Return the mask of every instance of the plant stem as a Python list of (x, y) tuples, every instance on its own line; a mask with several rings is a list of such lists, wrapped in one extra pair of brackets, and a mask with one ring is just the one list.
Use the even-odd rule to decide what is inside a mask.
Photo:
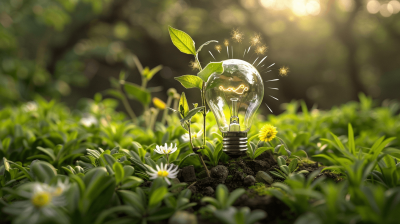
[[(202, 148), (205, 148), (206, 138), (206, 115), (207, 107), (206, 109), (205, 91), (205, 83), (204, 81), (202, 87), (201, 92), (202, 106), (204, 106), (203, 113), (203, 144)], [(203, 166), (205, 168), (207, 175), (207, 177), (210, 177), (210, 173), (201, 155), (199, 153), (198, 156), (199, 156)], [(196, 53), (195, 59), (197, 62), (199, 66), (200, 70), (202, 70), (202, 68), (199, 59), (198, 61), (198, 56)]]
[(121, 88), (121, 85), (118, 85), (118, 90), (121, 94), (122, 95), (122, 99), (121, 100), (123, 104), (129, 115), (133, 121), (135, 124), (137, 119), (137, 118), (135, 114), (129, 104), (128, 99), (127, 101), (126, 97)]
[(153, 114), (150, 110), (151, 117), (150, 118), (149, 127), (147, 128), (151, 128), (149, 129), (153, 130), (157, 117), (159, 110), (157, 109), (156, 108)]
[[(206, 117), (207, 107), (205, 97), (205, 86), (206, 82), (203, 81), (201, 92), (202, 107), (203, 106), (204, 106), (203, 115), (203, 143), (202, 148), (206, 147), (205, 146), (206, 138)], [(197, 62), (199, 66), (200, 70), (202, 70), (202, 68), (200, 62), (198, 58), (198, 56), (196, 53), (195, 59)]]
[[(210, 173), (201, 155), (196, 153), (199, 157), (202, 164), (206, 171), (207, 175), (207, 177), (210, 177)], [(189, 134), (189, 138), (190, 140), (189, 139), (193, 152), (194, 150), (194, 146), (192, 140), (191, 132), (190, 127), (190, 122), (187, 123), (187, 125)]]
[(189, 136), (189, 140), (193, 151), (194, 147), (192, 140), (191, 131), (190, 126), (190, 122), (187, 123), (187, 124)]
[(210, 173), (201, 155), (199, 153), (198, 155), (199, 157), (204, 168), (205, 168), (207, 175), (207, 177), (210, 177)]
[(162, 118), (161, 123), (164, 124), (167, 116), (168, 115), (168, 111), (167, 107), (168, 109), (171, 105), (173, 96), (169, 96), (167, 100), (166, 107), (163, 112), (163, 114)]

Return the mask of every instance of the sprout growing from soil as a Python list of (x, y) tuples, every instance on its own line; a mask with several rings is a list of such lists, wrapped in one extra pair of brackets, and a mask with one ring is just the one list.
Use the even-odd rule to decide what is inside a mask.
[(156, 170), (150, 167), (150, 171), (147, 172), (148, 175), (150, 175), (150, 179), (162, 178), (166, 181), (168, 185), (171, 185), (171, 182), (168, 180), (171, 179), (176, 178), (178, 173), (178, 166), (171, 165), (165, 164), (165, 167), (162, 162), (160, 166), (156, 165)]

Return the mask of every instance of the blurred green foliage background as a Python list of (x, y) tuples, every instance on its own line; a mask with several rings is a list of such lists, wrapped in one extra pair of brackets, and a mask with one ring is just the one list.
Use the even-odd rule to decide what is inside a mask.
[[(276, 63), (271, 72), (262, 74), (264, 80), (280, 78), (280, 82), (267, 83), (266, 87), (279, 88), (279, 92), (266, 88), (266, 95), (273, 95), (281, 100), (277, 101), (267, 97), (263, 100), (276, 112), (280, 111), (279, 104), (294, 99), (304, 99), (308, 106), (315, 104), (324, 109), (353, 100), (357, 100), (357, 93), (362, 92), (380, 101), (387, 99), (400, 99), (399, 89), (400, 79), (400, 3), (396, 1), (352, 0), (134, 0), (0, 0), (0, 105), (17, 104), (30, 100), (39, 94), (46, 98), (57, 98), (74, 107), (78, 98), (92, 98), (95, 93), (103, 91), (110, 87), (109, 77), (117, 77), (122, 68), (127, 71), (127, 81), (141, 83), (140, 75), (135, 66), (134, 59), (135, 55), (140, 59), (143, 65), (151, 68), (161, 64), (164, 68), (148, 83), (149, 87), (162, 87), (152, 95), (167, 100), (166, 90), (172, 86), (182, 93), (183, 87), (172, 77), (198, 72), (189, 67), (192, 56), (181, 54), (171, 43), (167, 29), (168, 25), (187, 32), (196, 42), (196, 47), (209, 40), (217, 40), (221, 43), (230, 36), (231, 30), (238, 27), (248, 38), (258, 33), (268, 47), (266, 63)], [(214, 50), (215, 45), (211, 44), (200, 53), (200, 60), (204, 65), (212, 59), (208, 51), (212, 51), (219, 60), (227, 56)], [(190, 102), (200, 102), (200, 97), (196, 90), (186, 90)], [(291, 69), (288, 77), (280, 77), (277, 68), (284, 65)], [(247, 38), (240, 44), (238, 48), (250, 46)]]

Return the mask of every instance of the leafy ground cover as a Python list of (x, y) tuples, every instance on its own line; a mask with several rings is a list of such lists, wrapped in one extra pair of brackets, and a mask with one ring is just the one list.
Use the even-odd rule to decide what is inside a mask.
[[(257, 222), (280, 223), (396, 223), (400, 204), (400, 149), (400, 142), (395, 138), (400, 136), (399, 103), (387, 102), (377, 107), (370, 98), (360, 95), (360, 102), (351, 102), (325, 112), (314, 108), (309, 111), (303, 103), (294, 101), (284, 105), (285, 112), (277, 115), (259, 113), (249, 134), (249, 147), (247, 155), (236, 159), (231, 159), (222, 152), (222, 140), (211, 112), (206, 115), (207, 122), (206, 131), (203, 131), (202, 112), (198, 111), (189, 119), (192, 131), (191, 139), (180, 122), (179, 114), (169, 112), (162, 101), (152, 100), (155, 107), (148, 110), (161, 110), (162, 119), (152, 121), (146, 114), (130, 119), (124, 113), (115, 111), (118, 101), (97, 94), (93, 100), (82, 100), (76, 109), (72, 110), (59, 103), (38, 98), (34, 101), (18, 107), (7, 106), (0, 111), (0, 185), (0, 223), (253, 223)], [(265, 127), (276, 127), (276, 137), (267, 141), (261, 141), (258, 134)], [(171, 99), (170, 106), (177, 110), (179, 97), (170, 89)], [(206, 136), (205, 148), (200, 149), (204, 132)], [(210, 173), (209, 177), (201, 162), (206, 164)]]

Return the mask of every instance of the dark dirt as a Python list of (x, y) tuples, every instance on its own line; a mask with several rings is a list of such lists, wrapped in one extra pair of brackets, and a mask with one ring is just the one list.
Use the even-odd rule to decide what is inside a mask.
[[(218, 184), (225, 184), (230, 192), (238, 188), (242, 188), (246, 189), (246, 194), (242, 195), (235, 203), (234, 206), (241, 207), (245, 206), (251, 209), (259, 209), (263, 210), (267, 213), (267, 217), (259, 223), (293, 223), (296, 217), (285, 204), (276, 198), (268, 195), (260, 195), (250, 187), (256, 183), (255, 176), (258, 171), (263, 171), (270, 175), (274, 180), (274, 182), (281, 182), (282, 180), (272, 175), (269, 171), (273, 171), (277, 168), (279, 168), (272, 154), (268, 151), (266, 151), (253, 161), (249, 160), (243, 160), (242, 158), (232, 159), (226, 164), (219, 165), (211, 169), (211, 177), (207, 177), (199, 179), (195, 182), (190, 183), (189, 189), (192, 191), (192, 196), (191, 201), (198, 204), (192, 209), (197, 212), (201, 207), (206, 205), (206, 203), (202, 203), (201, 199), (205, 196), (215, 197), (215, 191)], [(297, 171), (304, 170), (311, 172), (324, 168), (315, 163), (309, 162), (311, 163), (300, 163)], [(319, 178), (323, 176), (336, 182), (343, 180), (339, 175), (329, 172), (325, 172), (318, 175), (316, 178)], [(198, 223), (219, 223), (214, 220), (211, 220), (197, 213)], [(268, 188), (271, 185), (265, 184)]]

